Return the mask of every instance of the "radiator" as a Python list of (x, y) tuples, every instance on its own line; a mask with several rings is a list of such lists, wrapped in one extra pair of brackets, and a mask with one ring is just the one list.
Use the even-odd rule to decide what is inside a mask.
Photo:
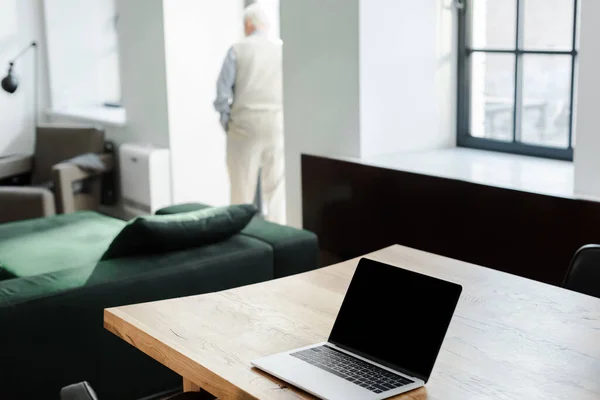
[(168, 149), (155, 147), (149, 145), (131, 144), (122, 144), (119, 149), (119, 163), (122, 201), (124, 210), (128, 213), (135, 215), (152, 214), (157, 210), (171, 204), (171, 180), (170, 153)]

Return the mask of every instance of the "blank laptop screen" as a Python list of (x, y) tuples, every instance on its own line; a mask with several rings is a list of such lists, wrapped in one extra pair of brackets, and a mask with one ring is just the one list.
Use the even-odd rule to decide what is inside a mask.
[(367, 259), (361, 259), (352, 280), (334, 325), (329, 341), (343, 348), (382, 364), (426, 381), (428, 380), (452, 317), (462, 289), (460, 285)]

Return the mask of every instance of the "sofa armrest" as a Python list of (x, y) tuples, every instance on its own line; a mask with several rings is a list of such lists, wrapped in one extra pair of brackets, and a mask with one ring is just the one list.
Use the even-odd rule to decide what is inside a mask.
[(274, 274), (275, 278), (279, 278), (313, 270), (319, 268), (320, 264), (319, 260), (320, 256), (318, 238), (314, 233), (304, 230), (277, 224), (255, 217), (239, 234), (257, 239), (267, 244), (273, 249), (274, 259)]
[(0, 187), (0, 223), (15, 221), (26, 219), (52, 216), (56, 214), (54, 196), (49, 189), (33, 187)]
[(65, 214), (75, 212), (75, 201), (73, 193), (73, 183), (79, 181), (101, 175), (112, 170), (114, 166), (114, 158), (112, 154), (101, 154), (100, 157), (105, 166), (105, 170), (100, 172), (96, 171), (90, 171), (83, 169), (77, 165), (67, 162), (54, 165), (52, 169), (52, 174), (59, 211)]
[(31, 171), (33, 164), (33, 156), (29, 155), (12, 155), (14, 156), (2, 157), (0, 159), (0, 180), (20, 175), (25, 174)]

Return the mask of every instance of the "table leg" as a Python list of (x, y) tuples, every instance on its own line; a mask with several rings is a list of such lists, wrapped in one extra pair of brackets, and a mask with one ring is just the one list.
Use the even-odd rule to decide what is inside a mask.
[(186, 392), (190, 391), (197, 392), (201, 391), (201, 388), (197, 385), (191, 381), (185, 378), (183, 378), (183, 391)]

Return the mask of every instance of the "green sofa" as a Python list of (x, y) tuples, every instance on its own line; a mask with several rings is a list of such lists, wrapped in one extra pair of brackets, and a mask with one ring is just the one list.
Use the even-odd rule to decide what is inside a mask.
[[(61, 387), (86, 380), (94, 387), (101, 399), (137, 399), (181, 385), (179, 377), (103, 328), (103, 308), (212, 292), (286, 276), (318, 268), (318, 240), (312, 233), (278, 225), (254, 218), (245, 229), (225, 241), (196, 248), (157, 255), (125, 258), (98, 262), (110, 242), (123, 227), (125, 222), (92, 212), (78, 213), (4, 224), (0, 225), (0, 370), (0, 399), (56, 399)], [(162, 215), (207, 207), (198, 203), (161, 209)]]

